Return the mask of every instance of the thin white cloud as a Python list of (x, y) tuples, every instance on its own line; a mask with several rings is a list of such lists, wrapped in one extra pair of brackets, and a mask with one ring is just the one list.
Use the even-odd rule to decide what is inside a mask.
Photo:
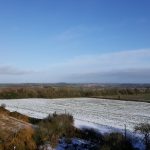
[(80, 74), (74, 74), (66, 78), (66, 81), (71, 82), (73, 79), (76, 82), (92, 82), (109, 83), (150, 83), (150, 68), (141, 68), (137, 69), (131, 68), (133, 69), (117, 70), (113, 70), (105, 72), (90, 73)]
[(6, 66), (2, 65), (4, 66), (0, 66), (0, 75), (23, 75), (33, 73), (33, 71), (23, 70), (16, 68), (12, 66)]
[(66, 73), (84, 73), (97, 72), (101, 72), (105, 71), (121, 69), (136, 68), (146, 68), (150, 67), (150, 49), (142, 49), (140, 50), (125, 51), (119, 52), (109, 53), (94, 55), (86, 55), (73, 58), (61, 63), (55, 64), (52, 66), (50, 67), (54, 70), (60, 70), (62, 69), (68, 71), (66, 70), (70, 71)]
[(94, 33), (99, 33), (104, 29), (100, 27), (92, 26), (91, 27), (89, 26), (80, 25), (73, 27), (69, 28), (64, 31), (59, 33), (51, 38), (50, 40), (51, 40), (56, 43), (63, 42), (61, 43), (66, 42), (77, 40), (79, 40), (79, 38), (86, 38), (88, 34), (89, 35), (90, 35)]
[(150, 72), (150, 49), (141, 49), (139, 50), (135, 50), (118, 52), (114, 52), (96, 55), (86, 55), (73, 58), (68, 60), (68, 61), (52, 65), (49, 70), (49, 72), (53, 72), (51, 74), (61, 75), (59, 76), (66, 81), (73, 82), (78, 82), (83, 81), (90, 82), (95, 81), (100, 82), (104, 81), (105, 82), (143, 82), (150, 81), (148, 76)]
[(46, 70), (32, 71), (17, 69), (17, 67), (5, 66), (0, 66), (0, 82), (141, 82), (139, 83), (146, 82), (150, 82), (149, 75), (150, 77), (150, 49), (142, 49), (140, 50), (136, 50), (116, 52), (106, 53), (94, 55), (87, 55), (71, 58), (67, 60), (64, 62), (51, 64), (49, 68)]

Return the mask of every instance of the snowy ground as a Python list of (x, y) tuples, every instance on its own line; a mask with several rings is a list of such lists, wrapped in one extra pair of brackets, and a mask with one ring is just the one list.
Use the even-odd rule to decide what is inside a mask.
[(139, 102), (123, 101), (109, 100), (90, 98), (67, 98), (65, 99), (30, 99), (4, 100), (0, 100), (0, 105), (2, 104), (6, 104), (6, 108), (10, 110), (11, 111), (17, 111), (24, 114), (28, 115), (32, 117), (41, 118), (45, 117), (50, 113), (52, 113), (56, 111), (58, 113), (65, 113), (65, 112), (69, 113), (73, 115), (75, 119), (75, 126), (77, 127), (81, 127), (85, 126), (92, 127), (96, 129), (103, 129), (101, 130), (105, 132), (105, 130), (109, 131), (113, 128), (122, 129), (124, 129), (124, 125), (126, 124), (128, 130), (133, 131), (134, 126), (139, 123), (146, 122), (150, 123), (150, 103)]

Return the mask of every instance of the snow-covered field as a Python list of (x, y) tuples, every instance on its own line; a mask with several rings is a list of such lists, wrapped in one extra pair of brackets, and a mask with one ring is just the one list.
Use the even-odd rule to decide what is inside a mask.
[(126, 124), (128, 130), (133, 131), (134, 126), (139, 123), (146, 122), (150, 123), (150, 103), (139, 102), (123, 101), (109, 100), (90, 98), (67, 98), (65, 99), (29, 99), (7, 100), (0, 100), (0, 105), (2, 104), (6, 104), (6, 108), (10, 110), (11, 111), (17, 111), (24, 114), (28, 115), (32, 117), (42, 118), (47, 116), (50, 113), (54, 113), (55, 111), (58, 113), (65, 113), (65, 112), (69, 113), (73, 115), (75, 119), (75, 126), (77, 127), (86, 126), (93, 127), (97, 129), (102, 129), (103, 132), (110, 130), (113, 128), (120, 129), (124, 129), (124, 125)]

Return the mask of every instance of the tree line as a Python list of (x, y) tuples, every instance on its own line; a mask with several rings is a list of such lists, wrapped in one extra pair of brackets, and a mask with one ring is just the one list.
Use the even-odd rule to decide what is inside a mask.
[(62, 98), (81, 97), (88, 97), (101, 96), (105, 96), (122, 95), (135, 95), (146, 94), (150, 94), (150, 88), (95, 88), (73, 87), (12, 87), (10, 88), (0, 88), (0, 99), (10, 99), (29, 98)]

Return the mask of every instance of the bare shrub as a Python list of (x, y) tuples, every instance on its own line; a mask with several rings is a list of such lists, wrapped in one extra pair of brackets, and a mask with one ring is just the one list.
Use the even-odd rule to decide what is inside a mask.
[(144, 135), (144, 136), (143, 140), (146, 148), (146, 150), (150, 150), (150, 124), (146, 123), (142, 123), (136, 126), (135, 127), (135, 131), (139, 133)]

